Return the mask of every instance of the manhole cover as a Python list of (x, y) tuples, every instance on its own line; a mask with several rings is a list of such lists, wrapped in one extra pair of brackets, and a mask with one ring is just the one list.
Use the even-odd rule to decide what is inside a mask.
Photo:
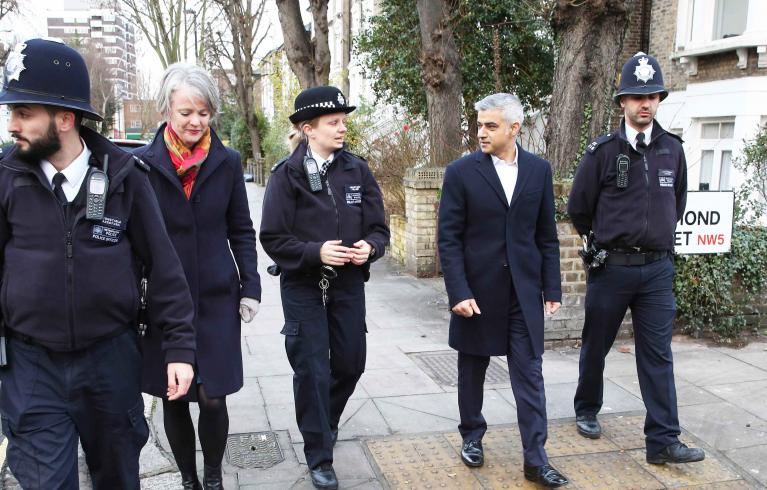
[(258, 432), (250, 433), (232, 434), (228, 436), (226, 456), (229, 463), (240, 468), (268, 468), (283, 461), (284, 456), (278, 442), (277, 435), (273, 432)]
[[(409, 354), (424, 371), (437, 383), (444, 386), (457, 386), (457, 351), (438, 351), (436, 352), (429, 352), (413, 353)], [(485, 384), (498, 384), (509, 385), (509, 375), (505, 363), (492, 356), (486, 373)]]

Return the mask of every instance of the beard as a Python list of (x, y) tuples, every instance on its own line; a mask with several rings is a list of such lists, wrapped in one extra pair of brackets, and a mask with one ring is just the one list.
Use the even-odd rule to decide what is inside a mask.
[(62, 145), (56, 130), (55, 122), (51, 120), (46, 134), (34, 141), (25, 140), (30, 144), (28, 148), (23, 151), (20, 147), (17, 152), (17, 156), (23, 161), (30, 164), (39, 164), (41, 160), (46, 160), (52, 155), (56, 153), (61, 149)]

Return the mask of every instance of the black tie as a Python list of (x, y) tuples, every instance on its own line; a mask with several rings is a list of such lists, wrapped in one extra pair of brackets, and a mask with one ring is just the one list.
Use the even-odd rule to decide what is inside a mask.
[(68, 204), (68, 200), (62, 188), (62, 184), (66, 179), (63, 173), (59, 172), (54, 175), (52, 180), (53, 184), (53, 190), (54, 194), (62, 206)]
[(636, 137), (636, 148), (640, 153), (644, 153), (647, 147), (646, 143), (645, 142), (645, 135), (643, 132), (639, 132)]

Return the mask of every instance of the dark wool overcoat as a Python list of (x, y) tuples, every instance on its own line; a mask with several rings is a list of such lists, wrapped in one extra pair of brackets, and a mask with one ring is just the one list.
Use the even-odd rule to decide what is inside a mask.
[[(135, 151), (136, 155), (151, 167), (150, 180), (158, 199), (168, 233), (183, 266), (196, 308), (195, 320), (197, 347), (195, 370), (210, 397), (219, 397), (239, 391), (243, 384), (239, 303), (242, 296), (261, 300), (260, 279), (257, 270), (256, 238), (249, 210), (240, 156), (236, 151), (226, 148), (213, 131), (209, 155), (199, 170), (190, 199), (186, 198), (164, 142), (164, 123), (158, 130), (152, 143)], [(144, 355), (143, 391), (156, 396), (165, 396), (167, 387), (166, 370), (160, 354), (162, 338), (150, 329), (142, 344)], [(196, 390), (190, 389), (188, 398), (196, 401)]]

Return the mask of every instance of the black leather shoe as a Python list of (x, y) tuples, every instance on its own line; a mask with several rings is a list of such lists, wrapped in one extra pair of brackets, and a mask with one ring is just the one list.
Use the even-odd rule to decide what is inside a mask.
[(221, 465), (213, 467), (204, 464), (204, 471), (203, 486), (204, 490), (223, 490), (222, 473), (222, 469)]
[(576, 417), (576, 426), (579, 434), (584, 437), (592, 439), (597, 439), (601, 437), (601, 428), (596, 415), (581, 415)]
[(181, 471), (182, 485), (183, 490), (203, 490), (195, 470), (195, 472), (188, 473), (182, 472)]
[(697, 448), (690, 448), (681, 442), (677, 442), (666, 447), (658, 453), (654, 455), (647, 454), (646, 459), (648, 463), (653, 464), (678, 463), (688, 463), (701, 461), (705, 459), (705, 453), (703, 449)]
[(327, 489), (334, 490), (338, 488), (338, 482), (332, 463), (323, 463), (310, 471), (312, 482), (315, 488), (322, 489)]
[(547, 464), (540, 466), (524, 466), (524, 475), (527, 480), (541, 485), (548, 488), (554, 488), (563, 486), (568, 484), (569, 480), (552, 466)]
[(484, 462), (483, 449), (481, 441), (468, 440), (464, 442), (461, 451), (461, 458), (464, 464), (470, 467), (478, 467), (482, 466)]

